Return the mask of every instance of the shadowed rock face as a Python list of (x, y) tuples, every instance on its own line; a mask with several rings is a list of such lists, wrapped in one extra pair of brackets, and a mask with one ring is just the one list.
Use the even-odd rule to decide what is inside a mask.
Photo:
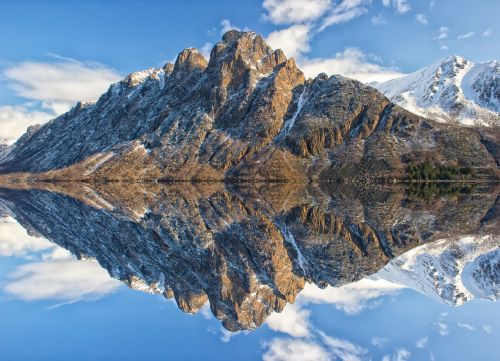
[(186, 312), (197, 312), (208, 300), (213, 313), (229, 331), (258, 328), (273, 311), (280, 312), (288, 302), (292, 302), (307, 282), (313, 282), (321, 287), (347, 284), (378, 271), (391, 260), (418, 245), (438, 239), (466, 235), (499, 235), (496, 221), (498, 210), (497, 191), (490, 189), (428, 200), (410, 200), (402, 190), (377, 188), (365, 190), (278, 184), (243, 188), (220, 184), (106, 184), (61, 183), (38, 185), (47, 189), (0, 189), (0, 213), (11, 215), (34, 234), (38, 234), (69, 250), (78, 257), (93, 257), (114, 277), (134, 288), (175, 298), (179, 308)]
[(79, 104), (69, 112), (41, 127), (31, 129), (10, 149), (0, 152), (0, 173), (19, 172), (37, 173), (37, 179), (118, 180), (130, 179), (151, 180), (268, 180), (305, 181), (315, 179), (360, 178), (401, 175), (409, 161), (428, 158), (435, 162), (455, 163), (480, 169), (477, 174), (496, 175), (496, 133), (486, 138), (473, 129), (442, 124), (416, 116), (394, 104), (375, 89), (344, 77), (320, 75), (307, 81), (293, 59), (286, 59), (282, 51), (270, 49), (261, 36), (248, 32), (230, 31), (214, 46), (208, 63), (196, 49), (186, 49), (180, 53), (174, 65), (168, 64), (161, 68), (134, 73), (110, 88), (95, 104)]

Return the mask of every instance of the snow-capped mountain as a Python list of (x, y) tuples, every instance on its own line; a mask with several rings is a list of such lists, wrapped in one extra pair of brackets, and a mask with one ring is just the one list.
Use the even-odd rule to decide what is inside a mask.
[(476, 64), (458, 56), (451, 56), (406, 76), (381, 83), (372, 84), (392, 101), (413, 113), (443, 122), (457, 122), (464, 125), (500, 125), (500, 63), (496, 61)]
[(446, 239), (426, 244), (413, 249), (393, 260), (375, 275), (370, 278), (382, 279), (411, 288), (430, 297), (450, 305), (457, 306), (475, 298), (497, 300), (500, 296), (500, 248), (497, 236), (483, 236), (481, 237), (466, 237), (459, 239)]

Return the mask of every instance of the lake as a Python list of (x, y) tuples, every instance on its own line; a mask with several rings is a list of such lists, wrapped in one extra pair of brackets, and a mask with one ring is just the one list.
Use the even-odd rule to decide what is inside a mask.
[(191, 183), (91, 183), (60, 183), (19, 184), (9, 189), (0, 187), (0, 353), (2, 360), (339, 360), (498, 360), (500, 332), (500, 231), (497, 221), (500, 210), (499, 188), (491, 184), (409, 184), (405, 185), (305, 184), (272, 183), (254, 184)]

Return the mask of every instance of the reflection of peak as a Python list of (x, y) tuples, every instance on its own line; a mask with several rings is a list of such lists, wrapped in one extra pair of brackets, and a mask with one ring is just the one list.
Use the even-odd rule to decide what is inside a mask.
[(377, 279), (383, 279), (409, 287), (426, 295), (451, 305), (461, 305), (472, 299), (477, 298), (496, 300), (500, 297), (500, 248), (497, 237), (486, 236), (484, 237), (467, 237), (460, 239), (446, 239), (423, 245), (413, 249), (392, 261), (375, 275), (373, 277)]
[(215, 316), (230, 330), (257, 328), (274, 311), (280, 312), (287, 303), (292, 303), (307, 281), (322, 287), (348, 284), (376, 272), (390, 260), (424, 242), (439, 238), (480, 232), (485, 218), (491, 226), (495, 221), (489, 209), (494, 207), (496, 196), (493, 190), (457, 195), (453, 198), (422, 202), (408, 200), (403, 192), (393, 192), (383, 188), (369, 189), (330, 188), (296, 184), (270, 184), (243, 188), (220, 183), (200, 184), (123, 184), (117, 183), (84, 185), (76, 183), (36, 184), (49, 189), (0, 190), (0, 207), (7, 210), (26, 228), (31, 228), (74, 254), (96, 259), (111, 275), (135, 289), (174, 298), (179, 308), (188, 313), (196, 312), (208, 301)]

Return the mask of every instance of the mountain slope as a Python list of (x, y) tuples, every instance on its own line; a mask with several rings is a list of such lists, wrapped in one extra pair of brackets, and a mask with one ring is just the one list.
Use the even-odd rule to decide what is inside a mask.
[(196, 49), (186, 49), (179, 54), (175, 63), (133, 74), (111, 87), (96, 103), (78, 105), (69, 112), (41, 127), (29, 129), (0, 159), (0, 173), (21, 172), (42, 173), (38, 178), (62, 180), (158, 180), (297, 180), (402, 175), (409, 161), (430, 158), (435, 162), (480, 168), (487, 174), (496, 173), (496, 162), (477, 131), (434, 122), (414, 115), (392, 103), (378, 91), (359, 82), (339, 76), (328, 77), (323, 74), (307, 81), (293, 59), (286, 59), (282, 51), (271, 49), (258, 34), (248, 32), (228, 31), (213, 49), (208, 63)]
[(406, 76), (373, 85), (398, 105), (416, 114), (445, 122), (455, 122), (465, 125), (500, 125), (500, 63), (496, 61), (475, 64), (461, 57), (451, 56)]

